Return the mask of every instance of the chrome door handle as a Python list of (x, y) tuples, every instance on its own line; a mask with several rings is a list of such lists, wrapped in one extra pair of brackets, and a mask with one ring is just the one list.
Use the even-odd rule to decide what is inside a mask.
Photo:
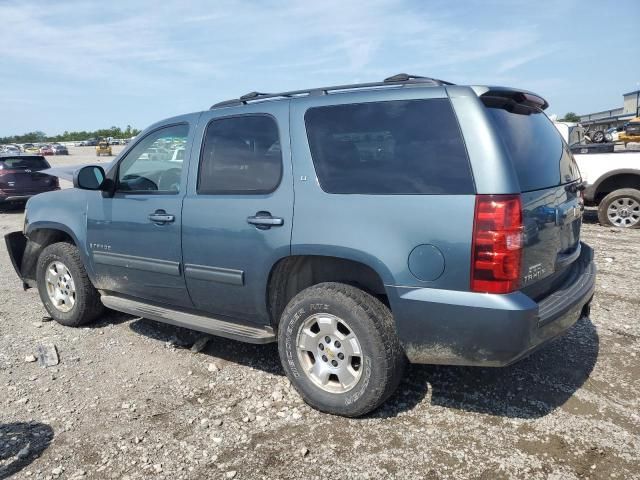
[(167, 214), (164, 210), (158, 210), (153, 213), (148, 215), (149, 220), (155, 223), (160, 224), (170, 223), (175, 221), (175, 216), (171, 214)]
[(251, 216), (247, 218), (247, 222), (252, 225), (256, 226), (256, 228), (265, 230), (275, 226), (282, 226), (284, 223), (284, 219), (279, 217), (273, 217), (269, 212), (261, 211), (262, 212), (257, 212), (255, 216)]

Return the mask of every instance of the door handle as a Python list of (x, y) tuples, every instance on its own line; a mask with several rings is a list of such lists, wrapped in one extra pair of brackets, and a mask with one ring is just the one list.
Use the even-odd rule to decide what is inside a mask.
[(275, 226), (282, 226), (284, 223), (284, 219), (279, 217), (273, 217), (269, 212), (261, 211), (257, 212), (255, 216), (251, 216), (247, 218), (247, 222), (255, 226), (259, 229), (264, 230), (269, 229)]
[(157, 224), (163, 224), (173, 222), (175, 221), (175, 216), (171, 214), (167, 214), (165, 210), (156, 210), (156, 212), (148, 215), (149, 220)]

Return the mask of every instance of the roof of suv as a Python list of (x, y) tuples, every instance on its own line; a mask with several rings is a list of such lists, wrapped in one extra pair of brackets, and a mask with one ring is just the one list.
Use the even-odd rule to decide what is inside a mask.
[(277, 93), (264, 93), (254, 91), (241, 96), (240, 98), (223, 101), (212, 105), (210, 109), (232, 106), (245, 105), (253, 101), (288, 99), (302, 97), (320, 95), (325, 95), (331, 92), (341, 92), (360, 89), (372, 89), (396, 86), (410, 85), (431, 86), (455, 85), (447, 81), (421, 76), (402, 73), (387, 78), (380, 82), (341, 85), (283, 92)]
[[(376, 90), (409, 86), (418, 87), (454, 86), (454, 83), (429, 77), (401, 73), (387, 78), (380, 82), (340, 85), (274, 93), (266, 93), (254, 91), (246, 94), (238, 98), (219, 102), (211, 106), (210, 110), (227, 107), (247, 105), (254, 102), (269, 101), (274, 101), (324, 95), (335, 93), (353, 91), (364, 89)], [(476, 86), (472, 88), (478, 96), (487, 97), (487, 101), (499, 99), (503, 102), (506, 100), (522, 106), (539, 108), (543, 110), (548, 107), (548, 103), (543, 98), (536, 94), (525, 90), (500, 87)]]

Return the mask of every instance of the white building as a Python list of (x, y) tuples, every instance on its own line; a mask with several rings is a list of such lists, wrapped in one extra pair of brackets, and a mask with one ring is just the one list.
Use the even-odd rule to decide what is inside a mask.
[(584, 126), (590, 126), (592, 130), (605, 130), (612, 127), (622, 126), (631, 119), (640, 115), (640, 90), (637, 90), (623, 94), (623, 107), (592, 113), (590, 114), (580, 115), (580, 123)]

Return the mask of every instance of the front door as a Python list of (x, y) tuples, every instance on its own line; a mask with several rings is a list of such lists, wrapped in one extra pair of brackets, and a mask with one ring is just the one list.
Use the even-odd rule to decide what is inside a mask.
[(242, 107), (242, 114), (238, 115), (231, 109), (214, 110), (202, 115), (195, 144), (201, 143), (200, 158), (195, 145), (191, 164), (189, 185), (183, 208), (183, 257), (188, 290), (196, 308), (210, 313), (258, 323), (269, 323), (266, 305), (266, 290), (270, 269), (278, 259), (289, 255), (293, 212), (293, 198), (288, 130), (288, 102), (278, 102), (268, 107), (268, 114), (258, 105)]
[(192, 307), (187, 292), (181, 265), (181, 215), (186, 183), (188, 154), (180, 160), (175, 160), (175, 152), (180, 149), (189, 150), (189, 123), (180, 123), (153, 130), (140, 140), (119, 162), (114, 173), (109, 173), (116, 181), (116, 191), (112, 198), (106, 198), (97, 193), (89, 199), (87, 217), (87, 237), (98, 288), (146, 300), (178, 306)]

